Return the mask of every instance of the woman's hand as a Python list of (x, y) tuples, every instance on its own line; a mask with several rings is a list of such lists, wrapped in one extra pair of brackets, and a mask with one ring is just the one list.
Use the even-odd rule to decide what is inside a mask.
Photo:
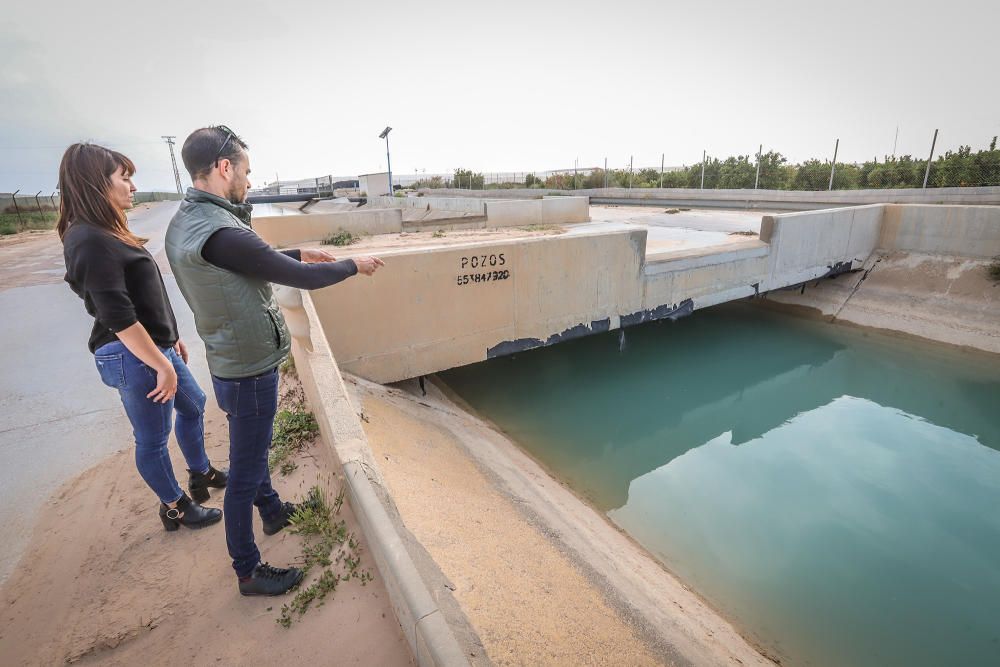
[(353, 259), (359, 273), (369, 276), (373, 275), (378, 268), (385, 265), (383, 261), (376, 257), (357, 257)]
[(185, 364), (188, 364), (189, 355), (188, 350), (186, 346), (183, 341), (179, 338), (177, 342), (174, 347), (174, 350), (181, 358)]
[(162, 366), (156, 369), (157, 377), (157, 383), (155, 388), (146, 396), (155, 402), (166, 403), (172, 400), (177, 390), (177, 386), (178, 380), (176, 371), (170, 361), (164, 357)]

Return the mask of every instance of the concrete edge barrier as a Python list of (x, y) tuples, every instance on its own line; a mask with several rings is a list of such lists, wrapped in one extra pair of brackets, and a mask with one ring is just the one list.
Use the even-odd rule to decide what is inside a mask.
[(392, 606), (415, 659), (421, 667), (465, 665), (469, 663), (442, 611), (430, 592), (400, 535), (404, 528), (379, 473), (358, 416), (347, 395), (345, 386), (308, 293), (284, 288), (279, 293), (279, 303), (288, 314), (293, 338), (293, 353), (300, 379), (320, 429), (322, 440), (341, 464), (350, 505), (360, 524), (389, 595)]
[(649, 188), (607, 188), (568, 190), (544, 188), (496, 190), (422, 189), (426, 197), (468, 197), (502, 199), (538, 199), (550, 195), (589, 196), (594, 204), (612, 203), (617, 204), (741, 208), (806, 209), (878, 203), (970, 204), (987, 205), (1000, 204), (1000, 186), (976, 187), (916, 188), (816, 191), (729, 189)]
[(403, 230), (402, 209), (359, 209), (350, 211), (254, 217), (253, 221), (254, 229), (271, 245), (278, 248), (289, 247), (297, 244), (321, 241), (339, 231), (346, 231), (359, 235), (373, 235), (399, 233)]

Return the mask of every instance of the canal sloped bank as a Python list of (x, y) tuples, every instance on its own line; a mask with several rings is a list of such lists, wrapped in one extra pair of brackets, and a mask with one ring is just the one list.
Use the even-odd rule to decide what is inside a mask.
[(738, 631), (617, 528), (594, 511), (497, 430), (453, 402), (434, 383), (426, 383), (426, 397), (412, 381), (390, 388), (346, 375), (345, 380), (353, 402), (362, 412), (366, 436), (401, 519), (442, 570), (463, 610), (481, 638), (491, 660), (497, 664), (613, 664), (766, 665), (772, 662), (739, 635)]

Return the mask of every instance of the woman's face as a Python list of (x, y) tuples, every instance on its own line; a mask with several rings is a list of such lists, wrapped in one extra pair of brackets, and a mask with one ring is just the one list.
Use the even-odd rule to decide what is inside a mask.
[(131, 179), (131, 175), (128, 175), (123, 167), (119, 167), (111, 176), (110, 194), (110, 199), (114, 205), (122, 210), (126, 210), (133, 207), (132, 197), (136, 189)]

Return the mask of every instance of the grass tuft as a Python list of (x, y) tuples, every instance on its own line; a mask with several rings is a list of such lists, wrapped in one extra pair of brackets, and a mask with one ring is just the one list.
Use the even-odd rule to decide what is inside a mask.
[(328, 237), (322, 241), (322, 245), (347, 246), (358, 242), (361, 238), (346, 230), (342, 230)]
[[(331, 507), (319, 487), (314, 486), (310, 491), (307, 499), (291, 518), (290, 532), (302, 536), (302, 568), (305, 573), (316, 567), (323, 568), (323, 572), (312, 584), (299, 590), (289, 604), (284, 605), (276, 622), (287, 629), (314, 604), (321, 607), (327, 596), (334, 593), (341, 582), (356, 579), (363, 585), (375, 578), (370, 570), (361, 568), (360, 545), (353, 535), (347, 532), (346, 523), (343, 519), (337, 519), (344, 502), (344, 491), (342, 487)], [(341, 548), (335, 558), (331, 560), (332, 551), (346, 544), (346, 550)], [(342, 566), (341, 571), (335, 571), (334, 566)]]
[(270, 471), (277, 469), (283, 474), (288, 474), (297, 468), (297, 464), (290, 460), (293, 455), (304, 448), (320, 430), (312, 413), (297, 407), (291, 410), (287, 409), (279, 410), (275, 418), (271, 447), (268, 456), (268, 466)]

